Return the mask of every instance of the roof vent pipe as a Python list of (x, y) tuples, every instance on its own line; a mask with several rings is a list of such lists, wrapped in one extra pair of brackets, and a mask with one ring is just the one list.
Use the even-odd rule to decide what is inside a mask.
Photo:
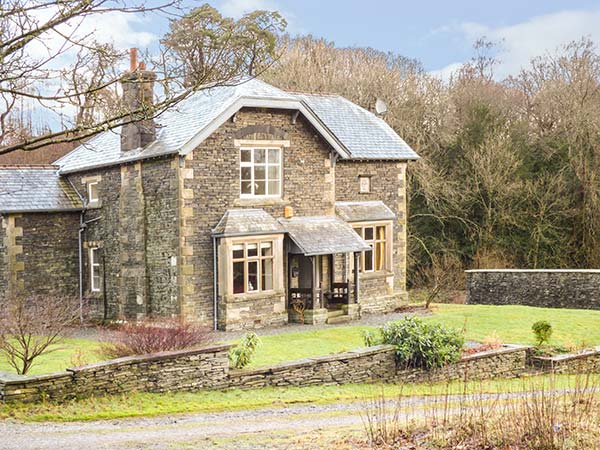
[(156, 139), (156, 125), (153, 118), (154, 114), (154, 83), (156, 79), (156, 75), (153, 71), (147, 70), (144, 62), (138, 63), (137, 48), (131, 48), (130, 53), (130, 71), (125, 73), (121, 78), (123, 93), (122, 103), (126, 114), (121, 132), (121, 148), (122, 152), (144, 147)]

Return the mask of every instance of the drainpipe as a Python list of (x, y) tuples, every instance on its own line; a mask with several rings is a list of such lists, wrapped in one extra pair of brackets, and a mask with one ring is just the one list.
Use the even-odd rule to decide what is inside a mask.
[(218, 277), (217, 254), (217, 237), (213, 235), (212, 237), (213, 245), (213, 297), (214, 326), (215, 332), (218, 328)]

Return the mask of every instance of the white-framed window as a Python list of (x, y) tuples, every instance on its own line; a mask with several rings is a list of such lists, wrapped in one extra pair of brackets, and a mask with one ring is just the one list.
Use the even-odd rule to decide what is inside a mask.
[(99, 251), (99, 247), (90, 247), (89, 250), (90, 291), (95, 292), (100, 292), (101, 281), (100, 264)]
[(98, 184), (100, 183), (97, 181), (91, 181), (87, 183), (87, 190), (88, 204), (93, 205), (98, 203), (99, 201)]
[(359, 193), (370, 193), (371, 191), (371, 177), (362, 175), (358, 177), (359, 181)]
[(371, 249), (362, 253), (360, 259), (360, 272), (370, 272), (381, 271), (386, 268), (386, 259), (387, 247), (386, 234), (387, 236), (386, 225), (378, 225), (354, 226), (354, 230), (359, 234), (364, 241), (368, 243)]
[(233, 283), (232, 290), (233, 294), (240, 294), (254, 292), (273, 290), (274, 250), (274, 241), (252, 241), (254, 242), (237, 243), (232, 246), (232, 265)]
[(240, 175), (241, 197), (277, 197), (281, 196), (282, 154), (281, 148), (256, 148), (242, 147), (240, 150)]

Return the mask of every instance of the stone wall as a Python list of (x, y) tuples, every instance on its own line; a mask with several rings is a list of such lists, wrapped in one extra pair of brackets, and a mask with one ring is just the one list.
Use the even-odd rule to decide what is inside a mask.
[(60, 400), (95, 395), (116, 394), (135, 391), (155, 392), (192, 391), (214, 389), (325, 385), (350, 383), (405, 382), (433, 382), (464, 379), (475, 380), (499, 377), (514, 377), (527, 372), (526, 362), (529, 347), (519, 346), (505, 346), (500, 349), (464, 357), (459, 362), (434, 371), (397, 369), (394, 350), (393, 346), (383, 345), (330, 355), (297, 360), (255, 369), (233, 370), (229, 369), (228, 354), (231, 345), (217, 345), (200, 349), (178, 351), (123, 358), (71, 369), (64, 372), (39, 376), (22, 376), (0, 373), (0, 400), (29, 402), (44, 399)]
[[(90, 222), (84, 233), (84, 293), (91, 302), (97, 318), (117, 319), (124, 318), (140, 318), (150, 314), (169, 317), (178, 315), (180, 311), (177, 264), (179, 235), (178, 230), (178, 179), (177, 158), (160, 158), (117, 167), (104, 168), (68, 176), (69, 180), (82, 195), (86, 195), (86, 182), (97, 179), (100, 204), (87, 210), (84, 219)], [(99, 247), (102, 281), (100, 292), (91, 292), (89, 284), (89, 259), (87, 249), (90, 245)]]
[(566, 374), (589, 373), (600, 373), (600, 346), (593, 349), (589, 349), (578, 353), (570, 354), (565, 354), (549, 357), (531, 356), (530, 360), (533, 366), (544, 372), (550, 371), (556, 373)]
[[(393, 225), (393, 249), (392, 253), (393, 271), (386, 277), (376, 279), (370, 274), (361, 274), (361, 303), (363, 312), (376, 312), (393, 309), (403, 300), (407, 300), (406, 287), (406, 244), (407, 240), (406, 229), (406, 175), (407, 163), (395, 161), (339, 161), (336, 166), (336, 201), (366, 201), (381, 200), (397, 215)], [(359, 193), (359, 176), (371, 176), (371, 193)]]
[(8, 295), (51, 295), (76, 297), (78, 293), (78, 243), (79, 213), (29, 213), (6, 215), (2, 217), (0, 252), (0, 301)]
[(467, 303), (474, 304), (491, 304), (496, 305), (515, 304), (542, 307), (559, 308), (594, 309), (600, 309), (600, 270), (508, 270), (467, 270)]

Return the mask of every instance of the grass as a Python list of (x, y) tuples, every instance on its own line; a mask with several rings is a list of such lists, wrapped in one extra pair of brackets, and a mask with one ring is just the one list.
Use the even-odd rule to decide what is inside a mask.
[[(63, 403), (46, 402), (39, 404), (22, 404), (0, 405), (0, 420), (11, 418), (22, 421), (56, 421), (61, 422), (158, 416), (166, 414), (199, 413), (279, 407), (305, 403), (322, 404), (357, 401), (375, 398), (383, 393), (389, 398), (401, 396), (418, 396), (477, 393), (520, 392), (530, 390), (533, 385), (549, 384), (550, 375), (530, 377), (525, 379), (506, 379), (471, 382), (459, 382), (428, 384), (388, 384), (382, 385), (350, 384), (338, 386), (322, 386), (267, 388), (248, 390), (207, 391), (192, 393), (129, 393), (124, 395), (74, 400)], [(573, 386), (578, 376), (562, 375), (554, 377), (553, 388), (560, 389)], [(594, 374), (593, 379), (597, 383), (600, 377)]]
[[(600, 345), (600, 311), (563, 309), (538, 308), (523, 306), (499, 306), (477, 305), (437, 304), (433, 306), (433, 314), (423, 319), (439, 323), (455, 328), (465, 330), (465, 337), (470, 340), (480, 341), (494, 334), (506, 343), (534, 344), (534, 336), (531, 330), (532, 324), (538, 320), (547, 320), (552, 324), (554, 331), (549, 344), (570, 347), (582, 347)], [(358, 326), (341, 326), (315, 330), (307, 326), (307, 331), (285, 333), (261, 337), (261, 343), (249, 367), (257, 367), (291, 360), (324, 355), (355, 349), (364, 346), (360, 331), (376, 327)], [(33, 367), (31, 374), (49, 373), (63, 370), (68, 367), (85, 363), (97, 362), (99, 358), (96, 352), (99, 346), (97, 341), (78, 339), (68, 339), (58, 346), (59, 349), (40, 358)], [(12, 371), (6, 362), (0, 358), (0, 370)]]
[[(88, 363), (96, 362), (102, 359), (97, 353), (100, 344), (96, 341), (81, 339), (66, 339), (59, 344), (55, 345), (50, 353), (43, 355), (36, 359), (32, 368), (28, 374), (32, 375), (56, 372), (65, 370), (66, 368)], [(15, 372), (13, 368), (8, 364), (7, 360), (0, 355), (0, 371)]]

